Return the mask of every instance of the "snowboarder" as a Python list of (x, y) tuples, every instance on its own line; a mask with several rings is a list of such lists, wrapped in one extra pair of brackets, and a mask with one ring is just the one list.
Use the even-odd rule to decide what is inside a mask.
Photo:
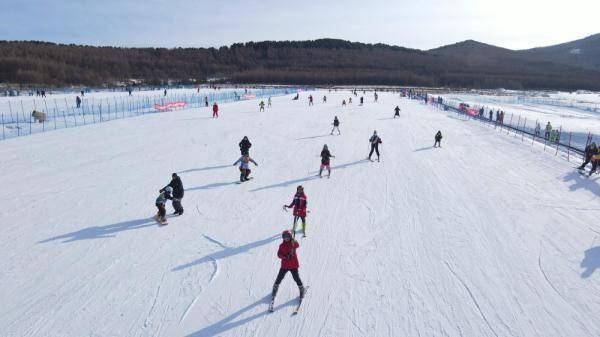
[(442, 134), (440, 130), (438, 130), (438, 131), (435, 135), (435, 137), (434, 148), (439, 146), (440, 148), (441, 146)]
[(287, 273), (290, 272), (299, 289), (299, 294), (300, 302), (304, 297), (305, 293), (305, 289), (298, 273), (299, 263), (296, 251), (299, 247), (299, 243), (295, 241), (291, 233), (287, 230), (282, 233), (282, 238), (283, 242), (279, 246), (277, 254), (278, 258), (281, 259), (281, 266), (272, 289), (271, 300), (269, 308), (271, 312), (274, 310), (273, 306), (278, 290), (280, 284)]
[(330, 158), (334, 158), (336, 157), (332, 155), (328, 149), (327, 145), (325, 144), (322, 150), (320, 155), (321, 157), (321, 164), (319, 172), (319, 177), (322, 178), (322, 173), (324, 169), (327, 169), (328, 173), (327, 179), (328, 178), (330, 178), (331, 172), (330, 162)]
[(239, 163), (240, 164), (239, 168), (240, 172), (240, 183), (243, 182), (247, 181), (251, 179), (249, 176), (251, 172), (249, 164), (250, 164), (250, 162), (254, 163), (255, 167), (259, 165), (248, 155), (242, 155), (237, 161), (233, 163), (233, 167)]
[(337, 116), (335, 116), (334, 119), (333, 123), (333, 127), (331, 131), (330, 135), (333, 135), (334, 130), (336, 130), (337, 128), (338, 134), (339, 136), (341, 133), (339, 128), (340, 122)]
[(213, 110), (213, 118), (217, 118), (219, 117), (218, 112), (219, 109), (217, 104), (215, 101), (212, 108)]
[(155, 216), (156, 220), (162, 225), (166, 225), (167, 224), (166, 219), (166, 213), (165, 204), (167, 199), (172, 200), (173, 200), (171, 193), (173, 192), (173, 188), (169, 186), (168, 186), (161, 190), (161, 191), (155, 202), (156, 207), (158, 208), (158, 212)]
[(597, 147), (595, 142), (592, 142), (592, 143), (587, 146), (586, 146), (584, 155), (585, 157), (584, 161), (582, 165), (577, 168), (580, 170), (584, 170), (586, 165), (592, 161), (592, 156), (594, 156), (595, 155), (597, 151)]
[(393, 118), (400, 117), (399, 111), (400, 113), (400, 109), (397, 105), (395, 109), (394, 108), (395, 113)]
[(181, 201), (184, 195), (184, 188), (182, 182), (180, 178), (176, 173), (172, 173), (172, 178), (169, 184), (160, 190), (160, 192), (165, 191), (169, 186), (172, 190), (172, 205), (175, 211), (173, 214), (176, 215), (183, 215), (184, 210), (181, 204)]
[(250, 149), (252, 145), (247, 136), (244, 136), (242, 140), (239, 142), (239, 146), (240, 150), (242, 156), (247, 155), (249, 155), (249, 149)]
[(368, 159), (372, 161), (371, 157), (374, 151), (377, 155), (377, 161), (380, 161), (380, 154), (378, 148), (379, 144), (383, 143), (382, 142), (381, 138), (378, 136), (376, 131), (374, 131), (374, 132), (370, 139), (369, 138), (370, 146), (370, 152), (368, 158)]
[(259, 111), (264, 112), (265, 108), (265, 104), (264, 101), (261, 101), (259, 104)]
[(80, 97), (78, 96), (76, 96), (76, 108), (80, 108), (81, 106), (82, 101)]
[(307, 203), (307, 198), (305, 194), (302, 186), (301, 185), (297, 187), (296, 193), (290, 205), (284, 205), (284, 209), (293, 208), (293, 212), (294, 218), (292, 231), (294, 239), (295, 237), (297, 221), (300, 219), (302, 221), (302, 225), (303, 237), (306, 237), (306, 225)]

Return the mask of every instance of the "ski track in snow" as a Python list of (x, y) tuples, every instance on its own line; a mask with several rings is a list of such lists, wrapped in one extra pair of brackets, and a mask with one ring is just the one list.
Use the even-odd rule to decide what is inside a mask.
[[(379, 103), (374, 103), (367, 92), (365, 105), (339, 106), (350, 92), (315, 91), (312, 96), (328, 95), (328, 103), (308, 107), (305, 92), (297, 102), (288, 97), (273, 98), (273, 107), (257, 113), (257, 100), (223, 105), (220, 119), (198, 119), (211, 114), (210, 109), (190, 109), (59, 130), (0, 142), (0, 185), (19, 186), (0, 198), (0, 213), (6, 224), (0, 246), (0, 335), (11, 337), (98, 336), (274, 337), (283, 336), (489, 336), (600, 337), (600, 265), (597, 220), (600, 216), (598, 180), (585, 179), (573, 169), (573, 165), (540, 146), (488, 125), (465, 120), (394, 94), (381, 93)], [(274, 313), (266, 314), (268, 297), (280, 264), (276, 256), (281, 230), (291, 229), (292, 215), (280, 207), (290, 202), (297, 185), (303, 185), (308, 197), (307, 238), (299, 238), (300, 277), (311, 289), (298, 315), (290, 318), (299, 291), (289, 274), (281, 284)], [(171, 172), (179, 172), (186, 189), (183, 217), (169, 217), (169, 226), (159, 227), (147, 216), (156, 212), (154, 201), (158, 189), (168, 182)], [(253, 181), (237, 186), (238, 168), (230, 164), (239, 158), (238, 142), (246, 134), (253, 144), (250, 154), (260, 165), (252, 168)], [(333, 153), (331, 179), (316, 177), (322, 145), (327, 144)], [(368, 140), (374, 129), (383, 138), (381, 162), (367, 162)], [(334, 114), (341, 119), (342, 136), (329, 136)], [(432, 149), (433, 136), (438, 129), (444, 133), (443, 148)], [(403, 110), (401, 119), (389, 119), (396, 104)], [(172, 131), (165, 142), (165, 127)]]

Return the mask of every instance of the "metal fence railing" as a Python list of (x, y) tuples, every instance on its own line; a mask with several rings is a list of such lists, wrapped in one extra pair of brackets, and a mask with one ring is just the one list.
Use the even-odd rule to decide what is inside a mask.
[(0, 109), (1, 140), (29, 135), (46, 131), (99, 123), (169, 110), (209, 107), (215, 102), (219, 104), (244, 100), (272, 97), (290, 94), (309, 89), (294, 87), (273, 87), (270, 88), (222, 90), (178, 92), (170, 91), (166, 95), (162, 93), (153, 95), (129, 95), (125, 94), (118, 96), (89, 95), (84, 97), (78, 105), (73, 99), (48, 97), (40, 99), (12, 99), (5, 101)]

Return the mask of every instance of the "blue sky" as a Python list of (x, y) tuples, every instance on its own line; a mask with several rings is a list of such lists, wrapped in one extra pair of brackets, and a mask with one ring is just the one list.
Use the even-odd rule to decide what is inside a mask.
[(433, 0), (397, 1), (367, 0), (347, 0), (338, 2), (323, 0), (286, 1), (224, 0), (220, 1), (188, 0), (158, 1), (120, 0), (92, 1), (82, 0), (28, 1), (0, 0), (0, 40), (39, 40), (64, 43), (141, 47), (215, 47), (240, 42), (270, 40), (303, 40), (329, 37), (371, 43), (384, 43), (422, 49), (428, 49), (468, 39), (472, 39), (512, 49), (521, 49), (566, 42), (600, 32), (600, 0), (579, 0), (570, 2), (550, 0), (457, 0), (451, 1)]

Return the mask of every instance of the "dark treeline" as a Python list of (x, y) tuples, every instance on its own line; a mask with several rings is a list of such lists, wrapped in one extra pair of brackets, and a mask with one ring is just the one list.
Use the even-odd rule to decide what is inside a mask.
[(67, 45), (39, 42), (0, 42), (0, 82), (29, 86), (59, 86), (76, 85), (97, 86), (128, 82), (133, 79), (153, 85), (164, 84), (169, 80), (181, 83), (202, 83), (212, 77), (235, 83), (327, 84), (440, 86), (470, 88), (549, 89), (571, 90), (576, 89), (600, 90), (600, 72), (535, 60), (516, 57), (509, 53), (500, 52), (491, 56), (489, 51), (478, 57), (457, 56), (451, 53), (438, 53), (434, 50), (429, 52), (379, 44), (354, 43), (340, 40), (324, 39), (314, 41), (252, 42), (217, 48), (126, 48)]

